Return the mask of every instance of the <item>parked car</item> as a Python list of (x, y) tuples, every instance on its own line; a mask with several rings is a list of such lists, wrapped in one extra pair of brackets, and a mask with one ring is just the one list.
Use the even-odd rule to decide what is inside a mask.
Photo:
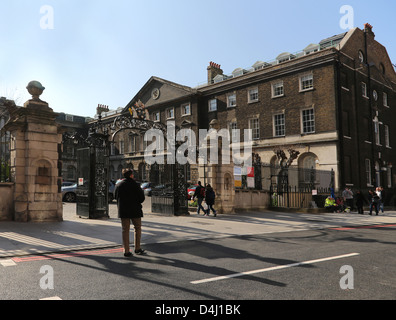
[(141, 184), (141, 188), (143, 189), (145, 195), (150, 196), (151, 196), (153, 184), (150, 182), (145, 182)]
[(114, 198), (115, 198), (114, 194), (115, 188), (115, 183), (113, 181), (109, 181), (108, 197), (108, 201), (109, 203), (113, 202)]
[(189, 201), (193, 196), (198, 185), (198, 184), (194, 185), (190, 185), (187, 189), (187, 197)]
[(61, 188), (62, 196), (62, 200), (66, 202), (75, 202), (76, 200), (76, 193), (77, 185), (75, 182), (73, 185), (63, 186)]
[(171, 184), (159, 184), (161, 185), (157, 185), (151, 188), (153, 189), (150, 191), (160, 191), (165, 193), (173, 191), (172, 190)]
[(71, 186), (75, 184), (76, 184), (76, 182), (70, 181), (63, 181), (62, 183), (62, 187)]

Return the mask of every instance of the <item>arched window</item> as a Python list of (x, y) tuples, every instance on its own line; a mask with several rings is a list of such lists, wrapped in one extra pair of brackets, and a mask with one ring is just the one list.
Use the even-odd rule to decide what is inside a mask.
[(315, 182), (316, 178), (316, 171), (315, 173), (316, 165), (316, 160), (318, 159), (316, 155), (312, 153), (305, 153), (300, 156), (298, 161), (298, 165), (300, 172), (300, 183), (306, 184), (310, 184)]

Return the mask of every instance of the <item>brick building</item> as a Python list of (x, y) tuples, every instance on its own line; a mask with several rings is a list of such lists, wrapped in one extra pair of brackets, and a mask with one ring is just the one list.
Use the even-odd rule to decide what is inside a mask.
[[(298, 158), (292, 163), (292, 167), (334, 170), (336, 190), (348, 185), (353, 189), (365, 190), (380, 185), (393, 191), (396, 183), (396, 178), (392, 165), (396, 160), (396, 153), (392, 123), (396, 120), (396, 74), (385, 47), (376, 41), (371, 25), (366, 24), (363, 30), (356, 28), (349, 31), (323, 40), (316, 44), (310, 44), (298, 53), (283, 52), (274, 60), (269, 62), (257, 61), (250, 69), (237, 68), (229, 75), (225, 75), (219, 64), (211, 62), (207, 69), (208, 80), (206, 84), (192, 88), (155, 77), (151, 78), (120, 113), (127, 113), (130, 106), (140, 101), (146, 106), (152, 120), (161, 122), (174, 121), (178, 128), (191, 128), (198, 135), (198, 129), (208, 129), (212, 120), (216, 119), (221, 128), (240, 129), (240, 138), (242, 142), (244, 129), (252, 129), (253, 152), (259, 154), (264, 163), (279, 164), (274, 150), (291, 148), (299, 152)], [(144, 168), (143, 152), (145, 145), (142, 137), (135, 133), (125, 132), (116, 137), (115, 148), (119, 150), (112, 160), (113, 172), (116, 176), (122, 167), (129, 165), (140, 171), (140, 180), (149, 180)], [(191, 165), (190, 182), (197, 182), (197, 169)]]

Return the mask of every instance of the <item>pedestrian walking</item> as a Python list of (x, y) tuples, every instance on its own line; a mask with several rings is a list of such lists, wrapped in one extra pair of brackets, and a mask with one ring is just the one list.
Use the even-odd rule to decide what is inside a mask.
[(377, 216), (378, 214), (379, 209), (378, 211), (379, 198), (376, 192), (372, 190), (369, 190), (369, 196), (370, 206), (370, 210), (369, 214), (372, 215), (372, 211), (374, 207), (376, 214)]
[(215, 193), (213, 189), (210, 184), (207, 184), (206, 188), (206, 192), (205, 201), (208, 206), (208, 208), (206, 211), (206, 215), (209, 216), (210, 212), (210, 210), (212, 210), (215, 217), (217, 216), (216, 210), (213, 207), (213, 206), (215, 202)]
[(139, 184), (134, 179), (134, 172), (130, 169), (123, 169), (123, 175), (124, 179), (117, 184), (115, 190), (115, 197), (117, 202), (118, 214), (119, 218), (121, 218), (122, 232), (122, 237), (124, 249), (124, 256), (127, 257), (134, 255), (130, 251), (129, 235), (131, 220), (135, 230), (134, 235), (135, 254), (144, 254), (145, 250), (142, 249), (140, 244), (141, 238), (141, 231), (142, 225), (141, 218), (143, 217), (142, 204), (145, 199), (144, 193)]
[(199, 215), (201, 208), (205, 215), (205, 210), (203, 206), (202, 205), (202, 201), (204, 200), (205, 196), (205, 188), (206, 187), (202, 186), (201, 181), (198, 181), (198, 185), (195, 190), (192, 200), (197, 199), (197, 205), (198, 203), (197, 210), (197, 214)]
[(383, 187), (381, 186), (376, 188), (376, 192), (379, 197), (379, 211), (380, 209), (383, 214), (384, 212), (384, 208), (385, 196), (385, 192)]
[(364, 204), (368, 204), (368, 202), (366, 198), (363, 193), (359, 190), (356, 194), (356, 204), (358, 212), (358, 214), (364, 214), (364, 210), (363, 208)]
[(349, 206), (351, 211), (355, 210), (354, 209), (354, 203), (353, 198), (354, 200), (354, 195), (351, 189), (346, 186), (343, 192), (342, 193), (342, 197), (343, 197), (345, 202), (347, 206)]

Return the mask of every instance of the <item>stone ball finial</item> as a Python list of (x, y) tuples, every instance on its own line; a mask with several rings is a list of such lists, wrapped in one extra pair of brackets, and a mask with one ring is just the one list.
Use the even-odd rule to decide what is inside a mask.
[(40, 100), (39, 97), (43, 92), (45, 89), (40, 82), (36, 81), (30, 81), (26, 88), (31, 95), (32, 95), (34, 101), (35, 100)]

